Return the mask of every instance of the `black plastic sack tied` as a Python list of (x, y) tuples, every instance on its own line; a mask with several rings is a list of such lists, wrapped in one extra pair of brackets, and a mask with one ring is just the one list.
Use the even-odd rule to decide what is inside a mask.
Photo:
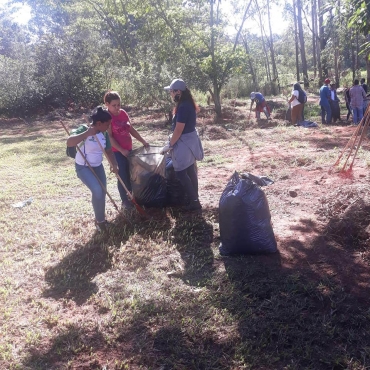
[(159, 153), (162, 147), (158, 147), (150, 146), (149, 150), (142, 147), (131, 152), (129, 158), (131, 183), (134, 197), (138, 204), (148, 207), (164, 207), (166, 202), (166, 192), (165, 165), (164, 156)]
[(277, 245), (271, 223), (271, 217), (266, 196), (259, 186), (251, 179), (254, 175), (248, 176), (243, 175), (244, 179), (240, 178), (237, 172), (235, 172), (228, 183), (221, 196), (219, 203), (219, 219), (221, 243), (219, 249), (221, 255), (244, 254), (262, 254), (275, 253), (277, 250)]

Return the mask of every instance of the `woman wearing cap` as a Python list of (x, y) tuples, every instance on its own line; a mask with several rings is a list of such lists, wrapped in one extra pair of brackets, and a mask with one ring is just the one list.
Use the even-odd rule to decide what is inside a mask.
[(190, 91), (183, 80), (179, 79), (174, 79), (168, 87), (167, 85), (164, 89), (170, 92), (171, 98), (175, 102), (174, 115), (172, 123), (173, 134), (167, 145), (163, 147), (161, 153), (163, 154), (168, 152), (172, 159), (174, 169), (177, 177), (183, 186), (190, 200), (190, 204), (185, 208), (190, 211), (194, 210), (198, 210), (202, 208), (198, 198), (198, 180), (195, 165), (196, 160), (202, 160), (204, 156), (202, 145), (195, 127), (196, 125), (196, 114), (199, 109), (194, 100)]
[(107, 153), (113, 166), (111, 172), (118, 173), (118, 168), (116, 160), (111, 148), (109, 137), (106, 132), (111, 122), (111, 115), (103, 107), (98, 107), (89, 118), (93, 121), (89, 126), (83, 125), (76, 129), (74, 133), (67, 139), (67, 146), (70, 147), (78, 146), (81, 151), (84, 155), (84, 157), (77, 151), (75, 159), (75, 167), (78, 178), (90, 189), (92, 196), (92, 204), (95, 216), (95, 223), (96, 227), (99, 232), (106, 230), (107, 222), (105, 219), (105, 198), (106, 192), (99, 183), (99, 179), (106, 189), (106, 175), (102, 164), (103, 158), (103, 153), (99, 144), (94, 138), (97, 138)]
[[(331, 122), (331, 109), (329, 101), (330, 101), (331, 97), (330, 88), (329, 90), (330, 79), (326, 78), (328, 79), (325, 79), (324, 84), (320, 89), (320, 99), (319, 103), (321, 108), (321, 112), (322, 124), (330, 124)], [(326, 120), (325, 118), (326, 115)]]

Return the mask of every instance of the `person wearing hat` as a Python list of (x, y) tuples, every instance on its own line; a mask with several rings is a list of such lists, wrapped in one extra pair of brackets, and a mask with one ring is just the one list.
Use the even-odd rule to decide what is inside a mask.
[(331, 115), (332, 115), (331, 111), (330, 102), (329, 104), (331, 97), (331, 93), (329, 88), (330, 80), (329, 78), (326, 78), (323, 85), (320, 89), (320, 99), (319, 103), (321, 108), (321, 114), (322, 124), (330, 124), (331, 122)]
[(171, 157), (176, 176), (183, 186), (185, 191), (188, 196), (190, 201), (189, 205), (184, 208), (189, 211), (200, 210), (202, 207), (199, 201), (198, 192), (198, 181), (196, 167), (196, 160), (203, 160), (204, 154), (201, 142), (196, 129), (196, 114), (199, 109), (193, 98), (191, 93), (182, 79), (174, 79), (169, 86), (164, 87), (165, 90), (170, 92), (170, 95), (175, 104), (173, 114), (172, 127), (173, 133), (168, 143), (162, 148), (161, 153), (166, 154)]
[(355, 78), (354, 83), (349, 92), (351, 101), (350, 104), (352, 112), (353, 120), (353, 124), (355, 125), (359, 124), (363, 117), (363, 111), (364, 101), (366, 98), (366, 94), (362, 86), (360, 85), (359, 84), (359, 80)]
[(263, 95), (259, 92), (253, 92), (250, 94), (251, 102), (250, 106), (250, 110), (251, 112), (254, 103), (256, 103), (256, 109), (255, 107), (256, 117), (258, 119), (260, 119), (260, 112), (264, 112), (267, 118), (267, 119), (271, 119), (270, 114), (270, 110)]
[[(91, 200), (95, 217), (95, 224), (97, 231), (101, 232), (106, 231), (108, 223), (105, 218), (106, 179), (106, 175), (103, 165), (103, 152), (101, 147), (103, 147), (112, 164), (111, 171), (118, 174), (118, 167), (111, 145), (107, 131), (111, 123), (112, 118), (109, 111), (100, 106), (95, 109), (90, 117), (91, 121), (89, 125), (83, 125), (76, 129), (67, 140), (67, 147), (73, 147), (78, 146), (81, 151), (77, 151), (75, 158), (75, 168), (77, 176), (89, 189), (92, 196)], [(96, 141), (99, 140), (100, 144)]]

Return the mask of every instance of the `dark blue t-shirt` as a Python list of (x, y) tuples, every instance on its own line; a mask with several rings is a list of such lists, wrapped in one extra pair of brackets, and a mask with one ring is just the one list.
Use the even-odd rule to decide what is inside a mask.
[(191, 101), (184, 101), (178, 106), (177, 111), (173, 119), (172, 125), (172, 129), (173, 131), (176, 125), (176, 122), (184, 123), (185, 125), (184, 129), (182, 133), (183, 134), (189, 133), (194, 131), (195, 130), (196, 122), (196, 112), (194, 107)]

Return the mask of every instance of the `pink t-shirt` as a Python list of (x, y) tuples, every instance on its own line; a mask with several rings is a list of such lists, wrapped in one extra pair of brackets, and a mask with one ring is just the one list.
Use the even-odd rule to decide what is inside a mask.
[[(117, 116), (112, 115), (111, 127), (112, 131), (112, 135), (113, 137), (123, 149), (132, 150), (132, 139), (130, 133), (130, 126), (129, 117), (127, 113), (122, 108)], [(112, 146), (113, 151), (117, 152), (118, 150)]]

